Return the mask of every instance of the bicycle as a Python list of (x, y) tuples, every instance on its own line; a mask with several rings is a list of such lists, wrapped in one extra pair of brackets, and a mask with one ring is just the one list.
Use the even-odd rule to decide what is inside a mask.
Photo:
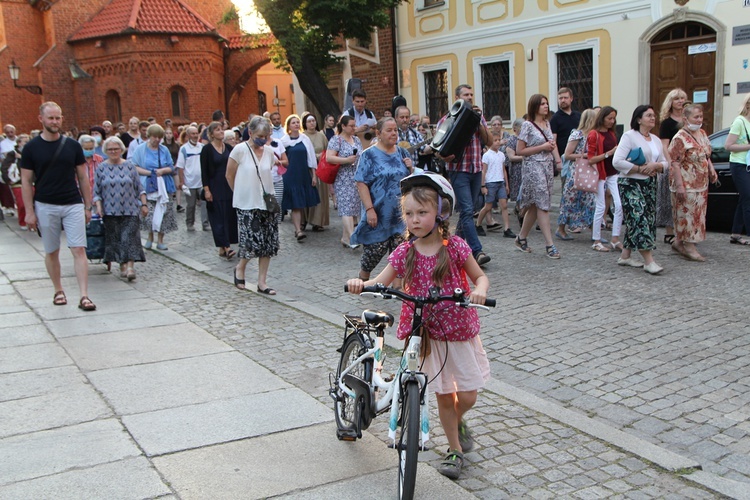
[(333, 398), (338, 440), (356, 441), (369, 426), (375, 416), (390, 411), (388, 435), (399, 454), (398, 498), (411, 499), (415, 490), (418, 452), (427, 450), (425, 443), (429, 440), (428, 384), (427, 375), (419, 370), (423, 312), (425, 306), (447, 301), (455, 302), (463, 307), (476, 307), (488, 310), (495, 305), (495, 299), (487, 299), (484, 305), (472, 304), (463, 290), (455, 289), (452, 295), (441, 296), (437, 288), (431, 288), (429, 297), (416, 297), (399, 290), (378, 284), (364, 288), (360, 295), (405, 301), (415, 304), (411, 332), (397, 371), (392, 377), (382, 377), (382, 369), (386, 356), (383, 349), (386, 328), (393, 326), (395, 317), (387, 312), (365, 309), (360, 316), (345, 315), (345, 327), (342, 347), (338, 350), (341, 354), (336, 376), (329, 375), (329, 394)]

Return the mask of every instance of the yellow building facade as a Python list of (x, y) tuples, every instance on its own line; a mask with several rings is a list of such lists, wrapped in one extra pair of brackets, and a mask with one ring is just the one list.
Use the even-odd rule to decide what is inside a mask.
[(524, 115), (528, 99), (532, 94), (541, 93), (549, 96), (552, 109), (556, 109), (556, 91), (563, 86), (574, 89), (574, 107), (580, 110), (591, 105), (611, 105), (619, 110), (618, 122), (627, 124), (632, 111), (638, 104), (649, 103), (658, 109), (666, 93), (673, 88), (681, 87), (688, 93), (689, 99), (704, 104), (708, 131), (718, 130), (729, 125), (736, 115), (741, 102), (750, 90), (750, 0), (413, 0), (397, 9), (397, 49), (401, 93), (416, 112), (429, 115), (433, 124), (454, 101), (454, 88), (465, 82), (475, 89), (475, 103), (482, 108), (486, 117), (500, 113), (506, 123)]

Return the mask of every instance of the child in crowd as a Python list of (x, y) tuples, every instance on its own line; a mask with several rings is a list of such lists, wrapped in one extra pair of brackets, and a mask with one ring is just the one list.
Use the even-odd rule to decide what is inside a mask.
[[(504, 227), (503, 237), (515, 238), (515, 234), (510, 230), (507, 203), (507, 194), (506, 185), (507, 173), (505, 167), (506, 156), (499, 150), (502, 144), (502, 135), (493, 135), (493, 141), (491, 147), (482, 157), (482, 181), (481, 192), (484, 197), (485, 204), (479, 213), (477, 220), (477, 234), (482, 235), (486, 234), (481, 226), (486, 217), (488, 231), (497, 231)], [(492, 207), (496, 200), (500, 206), (503, 225), (495, 222), (492, 216)]]
[[(474, 283), (476, 288), (470, 293), (470, 302), (484, 305), (490, 282), (477, 263), (466, 241), (449, 233), (449, 218), (455, 203), (455, 195), (450, 183), (438, 174), (424, 172), (411, 175), (401, 181), (403, 219), (407, 226), (406, 240), (389, 256), (389, 264), (378, 276), (365, 282), (359, 279), (348, 280), (349, 293), (359, 294), (363, 287), (380, 283), (388, 285), (400, 277), (404, 291), (412, 295), (427, 296), (431, 287), (439, 286), (441, 295), (451, 294), (455, 288), (470, 291), (467, 275)], [(482, 388), (490, 376), (489, 363), (479, 335), (480, 324), (476, 310), (448, 302), (442, 302), (425, 310), (423, 347), (428, 344), (427, 354), (423, 354), (421, 370), (427, 374), (431, 389), (436, 395), (440, 419), (450, 447), (446, 458), (439, 469), (442, 474), (454, 480), (459, 477), (464, 461), (463, 453), (470, 450), (474, 443), (463, 416), (476, 403), (478, 389)], [(411, 332), (413, 309), (411, 304), (403, 303), (397, 334), (398, 339), (406, 339)]]

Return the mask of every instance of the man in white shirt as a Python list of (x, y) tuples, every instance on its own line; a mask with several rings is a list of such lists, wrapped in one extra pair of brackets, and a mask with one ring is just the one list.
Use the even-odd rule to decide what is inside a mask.
[(15, 150), (16, 140), (16, 128), (11, 124), (7, 124), (3, 127), (3, 131), (6, 137), (0, 142), (0, 160), (2, 160), (8, 152)]
[(200, 160), (200, 155), (204, 145), (199, 142), (200, 134), (197, 127), (191, 125), (187, 129), (186, 136), (189, 141), (180, 148), (175, 166), (179, 175), (179, 179), (177, 188), (181, 190), (183, 186), (189, 188), (189, 196), (186, 192), (187, 203), (186, 208), (186, 221), (187, 231), (191, 232), (195, 231), (194, 225), (196, 205), (200, 207), (203, 230), (206, 231), (210, 230), (205, 204), (199, 198), (200, 189), (203, 187), (202, 182)]
[(374, 137), (375, 133), (375, 128), (377, 121), (373, 112), (366, 108), (366, 94), (364, 90), (358, 89), (352, 92), (352, 99), (353, 107), (344, 111), (344, 114), (354, 117), (356, 126), (355, 133), (360, 139), (363, 150), (367, 148)]
[(275, 140), (281, 139), (287, 133), (282, 124), (281, 116), (279, 112), (273, 112), (270, 116), (270, 120), (272, 125), (271, 132), (271, 138)]

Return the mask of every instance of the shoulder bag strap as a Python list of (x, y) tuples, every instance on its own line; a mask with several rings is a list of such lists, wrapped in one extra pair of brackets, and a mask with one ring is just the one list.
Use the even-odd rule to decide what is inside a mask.
[(542, 129), (533, 121), (531, 121), (532, 125), (540, 132), (545, 142), (548, 142), (547, 136), (546, 135)]
[(267, 192), (264, 187), (262, 179), (259, 173), (259, 167), (257, 162), (255, 158), (255, 154), (254, 152), (247, 142), (245, 142), (251, 155), (251, 157), (255, 165), (256, 169), (256, 173), (259, 179), (264, 194), (268, 193)]
[(67, 139), (67, 137), (62, 134), (60, 143), (53, 156), (49, 162), (44, 166), (36, 176), (36, 182), (40, 181), (43, 175), (51, 165), (55, 163), (59, 156)]

